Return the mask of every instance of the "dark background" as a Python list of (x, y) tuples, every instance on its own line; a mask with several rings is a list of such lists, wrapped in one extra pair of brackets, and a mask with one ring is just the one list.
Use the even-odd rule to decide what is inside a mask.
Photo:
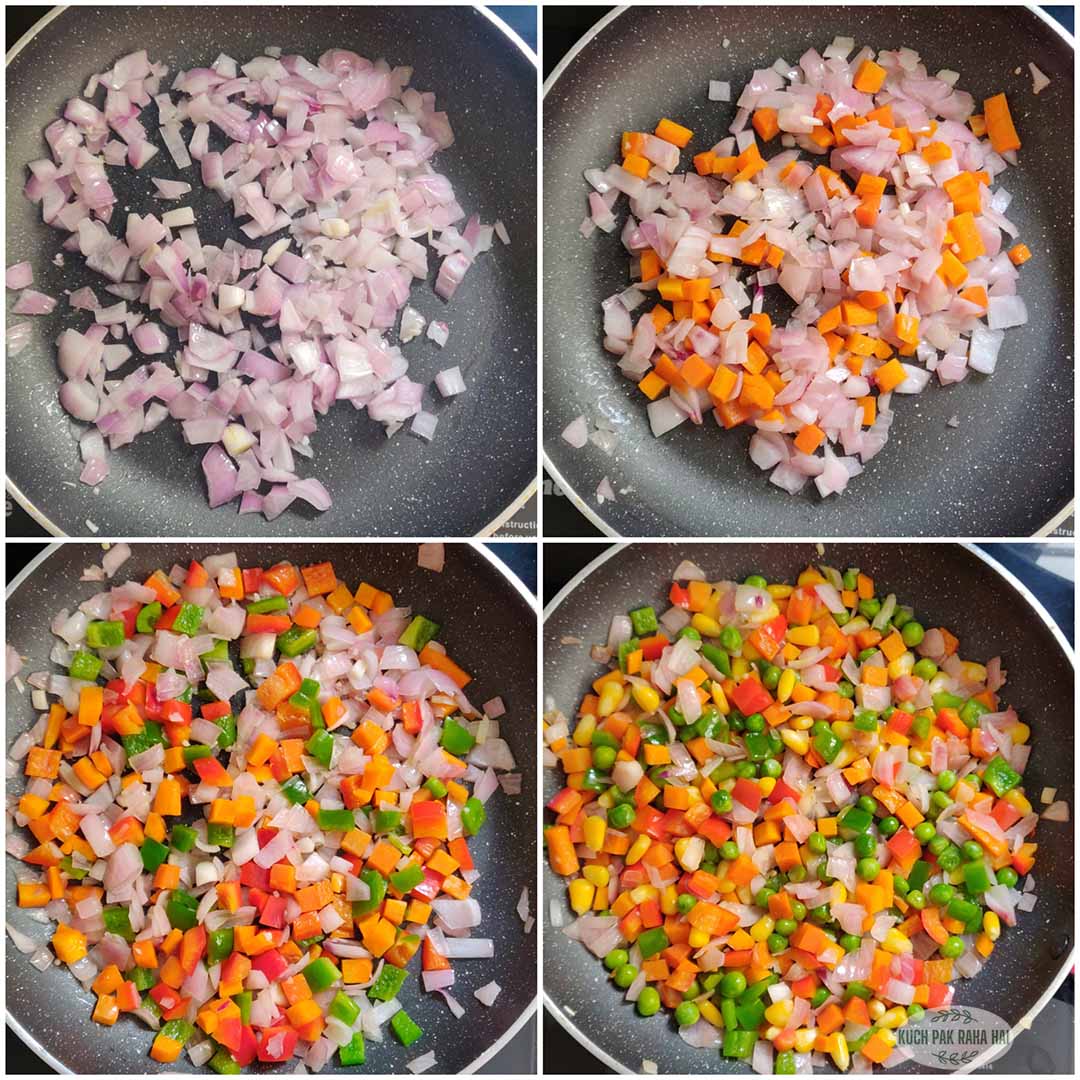
[[(537, 1021), (534, 1015), (517, 1035), (477, 1072), (483, 1073), (502, 1074), (537, 1073)], [(534, 543), (490, 543), (485, 546), (503, 561), (535, 596), (537, 591), (537, 549)], [(9, 1028), (6, 1033), (6, 1064), (5, 1075), (20, 1074), (53, 1074), (53, 1070), (42, 1062)], [(40, 543), (6, 543), (6, 582), (10, 582), (46, 545)], [(95, 544), (86, 544), (91, 551), (89, 561), (95, 561), (100, 551)]]
[[(1016, 1038), (1010, 1051), (981, 1072), (998, 1074), (1011, 1073), (1028, 1074), (1072, 1072), (1072, 1051), (1074, 976), (1070, 974), (1058, 989), (1053, 999), (1035, 1020), (1031, 1030)], [(1075, 598), (1073, 584), (1034, 564), (1031, 560), (1038, 545), (1004, 544), (978, 545), (1013, 573), (1041, 602), (1069, 641), (1073, 645)], [(607, 1074), (613, 1071), (590, 1054), (544, 1009), (544, 1071), (549, 1074)], [(545, 607), (572, 578), (612, 545), (604, 543), (549, 543), (544, 545), (544, 575), (542, 599)], [(546, 497), (545, 515), (552, 501), (569, 505), (569, 500)], [(583, 528), (591, 529), (589, 523), (578, 515)], [(1065, 1046), (1069, 1056), (1062, 1061)]]
[[(593, 25), (613, 8), (609, 5), (573, 5), (569, 6), (546, 6), (543, 10), (543, 34), (542, 72), (545, 81), (564, 56), (585, 33)], [(600, 537), (604, 534), (575, 508), (571, 499), (565, 496), (545, 470), (543, 476), (544, 536)], [(1056, 19), (1071, 33), (1074, 29), (1075, 9), (1071, 6), (1044, 6), (1043, 10)], [(1055, 535), (1072, 535), (1073, 523), (1071, 518)], [(579, 496), (593, 504), (596, 498), (592, 492), (578, 492)]]

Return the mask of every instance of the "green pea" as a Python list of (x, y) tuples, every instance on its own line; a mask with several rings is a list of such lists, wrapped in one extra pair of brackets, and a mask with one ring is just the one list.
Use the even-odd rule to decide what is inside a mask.
[(678, 910), (680, 914), (688, 914), (697, 903), (697, 898), (690, 894), (685, 893), (679, 895), (676, 902)]
[(691, 1001), (684, 1001), (677, 1006), (675, 1010), (675, 1020), (677, 1025), (681, 1027), (688, 1027), (697, 1023), (700, 1018), (700, 1010), (698, 1006)]
[(822, 833), (815, 831), (810, 834), (807, 842), (811, 853), (819, 855), (827, 853), (827, 842), (826, 838)]
[(739, 631), (734, 627), (730, 626), (726, 626), (721, 630), (720, 642), (722, 647), (729, 652), (734, 653), (740, 653), (742, 648), (742, 637)]
[(769, 952), (774, 955), (779, 954), (788, 948), (788, 939), (778, 933), (774, 933), (769, 935), (766, 942)]
[(756, 777), (757, 773), (757, 765), (748, 761), (737, 762), (735, 774), (737, 778), (743, 778), (748, 779)]
[(911, 1005), (907, 1006), (907, 1014), (910, 1019), (916, 1019), (924, 1014), (925, 1010), (922, 1005), (913, 1002)]
[(816, 924), (821, 925), (829, 921), (831, 917), (831, 913), (827, 905), (822, 905), (812, 909), (809, 914), (810, 920)]
[(931, 809), (937, 813), (951, 805), (952, 801), (948, 794), (943, 791), (936, 791), (932, 793), (930, 801)]
[(733, 801), (730, 791), (723, 789), (718, 789), (711, 797), (710, 802), (713, 809), (718, 813), (729, 813), (733, 808)]
[(955, 891), (952, 885), (943, 882), (932, 886), (929, 892), (930, 903), (940, 906), (944, 906), (953, 898)]
[(858, 935), (848, 934), (844, 934), (840, 939), (839, 943), (846, 953), (854, 952), (860, 949), (863, 940)]
[(867, 857), (859, 860), (856, 868), (858, 876), (864, 880), (871, 881), (875, 879), (880, 874), (881, 870), (880, 864), (876, 858)]
[(846, 610), (834, 614), (833, 617), (838, 626), (843, 626), (850, 622), (852, 615)]
[(936, 834), (935, 826), (930, 821), (924, 821), (916, 825), (913, 831), (914, 838), (921, 844), (926, 844), (933, 839)]
[(767, 579), (760, 575), (755, 574), (747, 577), (744, 582), (745, 585), (761, 589), (765, 589), (768, 584)]
[(754, 898), (756, 905), (762, 908), (767, 908), (770, 898), (776, 894), (777, 890), (766, 885), (759, 889)]
[(687, 990), (683, 994), (683, 1001), (692, 1001), (702, 995), (703, 991), (702, 985), (698, 979), (695, 979)]
[(947, 837), (940, 835), (936, 835), (929, 840), (927, 847), (932, 855), (938, 856), (948, 848), (950, 843)]
[(841, 680), (837, 687), (837, 693), (841, 698), (850, 699), (854, 697), (854, 687), (848, 680)]
[(906, 897), (910, 889), (907, 880), (898, 874), (894, 874), (893, 883), (894, 893), (902, 897)]
[(781, 761), (774, 758), (770, 758), (760, 764), (760, 771), (762, 776), (777, 779), (782, 775), (784, 766)]
[(791, 900), (792, 918), (797, 922), (801, 922), (806, 918), (807, 912), (806, 906), (802, 901), (796, 900)]
[(933, 679), (938, 673), (938, 666), (934, 661), (928, 658), (921, 658), (915, 664), (913, 668), (913, 674), (917, 677), (926, 681)]
[(781, 674), (781, 669), (775, 665), (769, 664), (765, 669), (762, 675), (762, 681), (765, 688), (769, 690), (776, 690)]
[(614, 828), (619, 829), (623, 829), (628, 827), (635, 817), (635, 812), (632, 806), (622, 803), (610, 808), (607, 814), (608, 824)]
[(829, 991), (826, 987), (822, 986), (816, 989), (811, 999), (811, 1006), (816, 1009), (823, 1005), (830, 995)]
[(906, 897), (906, 901), (910, 907), (917, 911), (925, 908), (926, 904), (926, 897), (924, 893), (919, 890), (911, 890)]
[(689, 638), (692, 640), (701, 641), (701, 636), (699, 631), (691, 626), (686, 626), (679, 631), (677, 635), (677, 640), (684, 638)]
[(954, 771), (946, 769), (939, 774), (937, 780), (937, 790), (943, 792), (947, 792), (951, 790), (957, 782), (957, 775)]
[(955, 870), (960, 866), (961, 860), (961, 854), (959, 850), (954, 847), (950, 847), (941, 853), (938, 857), (938, 863), (942, 870), (948, 872)]
[(870, 647), (860, 651), (856, 658), (857, 662), (861, 664), (879, 651), (876, 647)]
[(859, 570), (856, 568), (848, 568), (842, 576), (842, 585), (844, 590), (849, 591), (856, 591), (858, 584), (858, 578)]
[(794, 919), (788, 918), (781, 918), (776, 921), (775, 926), (775, 931), (786, 938), (790, 937), (797, 929), (797, 923)]
[(617, 968), (628, 963), (629, 957), (628, 952), (623, 949), (614, 949), (606, 955), (603, 962), (609, 971), (613, 971)]
[(998, 883), (1006, 886), (1012, 888), (1017, 885), (1019, 878), (1018, 872), (1011, 867), (1005, 867), (996, 871), (996, 876)]
[(799, 864), (790, 868), (787, 875), (790, 882), (795, 883), (800, 883), (806, 880), (807, 874), (806, 866)]
[(878, 615), (881, 609), (881, 601), (876, 598), (871, 598), (859, 601), (858, 607), (861, 614), (868, 619), (872, 619)]
[(734, 861), (739, 857), (740, 851), (737, 843), (731, 839), (723, 843), (720, 848), (720, 855), (723, 860), (728, 861)]
[(872, 796), (864, 795), (858, 799), (857, 805), (863, 810), (868, 813), (874, 813), (877, 808), (877, 802)]
[(900, 821), (895, 817), (890, 815), (881, 819), (878, 823), (878, 827), (881, 834), (886, 837), (890, 837), (900, 830)]
[(964, 861), (972, 862), (980, 859), (984, 856), (984, 851), (982, 845), (978, 841), (970, 840), (963, 843), (961, 850)]
[(638, 1014), (644, 1017), (652, 1016), (659, 1011), (661, 1002), (659, 993), (655, 988), (647, 986), (642, 989), (636, 1003), (636, 1007)]
[(910, 620), (903, 625), (901, 633), (904, 644), (910, 647), (914, 647), (920, 644), (923, 640), (925, 633), (923, 626), (915, 620)]
[(604, 745), (596, 747), (593, 751), (593, 766), (598, 770), (602, 772), (608, 772), (614, 765), (617, 756), (617, 752), (614, 748)]
[(746, 717), (745, 724), (746, 730), (751, 733), (759, 734), (765, 730), (765, 721), (763, 715), (759, 713), (755, 713)]
[(963, 953), (965, 949), (965, 944), (962, 938), (954, 935), (950, 935), (945, 942), (939, 946), (939, 951), (944, 958), (953, 959), (960, 957)]
[(874, 838), (871, 834), (867, 833), (858, 835), (854, 838), (853, 845), (856, 856), (862, 858), (874, 855), (877, 848), (877, 844)]
[(638, 968), (632, 964), (626, 963), (615, 970), (613, 978), (617, 986), (622, 989), (627, 989), (631, 985), (638, 975)]
[(747, 984), (746, 976), (741, 971), (731, 971), (724, 974), (720, 984), (720, 991), (722, 996), (726, 998), (737, 998), (746, 990)]

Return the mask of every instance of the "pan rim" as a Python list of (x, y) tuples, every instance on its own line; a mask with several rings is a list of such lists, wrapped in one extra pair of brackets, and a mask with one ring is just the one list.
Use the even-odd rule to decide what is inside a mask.
[[(524, 489), (488, 523), (473, 534), (476, 538), (491, 537), (519, 512), (538, 491), (539, 477), (534, 475)], [(5, 489), (25, 512), (50, 535), (56, 537), (72, 536), (60, 527), (23, 492), (9, 475), (5, 475)], [(470, 7), (493, 24), (525, 57), (535, 70), (539, 72), (539, 58), (535, 50), (507, 23), (497, 14), (484, 5), (474, 4)], [(62, 4), (55, 6), (30, 27), (12, 46), (5, 55), (5, 69), (46, 26), (76, 5)], [(79, 534), (74, 538), (93, 539)]]
[[(972, 541), (952, 541), (948, 545), (966, 549), (1017, 591), (1050, 631), (1071, 666), (1076, 669), (1076, 652), (1043, 604), (1015, 574)], [(571, 1037), (613, 1071), (625, 1075), (636, 1075), (641, 1071), (631, 1069), (594, 1043), (590, 1037), (578, 1029), (571, 1018), (566, 1016), (545, 985), (543, 995), (545, 1009)], [(543, 621), (545, 625), (561, 604), (591, 575), (607, 562), (638, 542), (623, 541), (609, 546), (571, 578), (543, 609)], [(1037, 1015), (1044, 1009), (1071, 969), (1076, 948), (1074, 943), (1061, 959), (1059, 967), (1034, 1005), (1010, 1030), (1010, 1042), (1020, 1031), (1027, 1030)], [(956, 1071), (955, 1075), (969, 1074), (982, 1066), (995, 1049), (988, 1047), (976, 1060)], [(743, 544), (751, 541), (732, 539), (725, 541), (654, 541), (660, 543), (668, 543), (673, 547), (692, 542), (713, 543), (721, 547), (724, 543)], [(778, 544), (795, 544), (808, 541), (788, 540), (769, 541)], [(543, 885), (551, 871), (545, 866)], [(916, 541), (916, 543), (942, 543), (936, 540)], [(878, 541), (883, 544), (901, 543), (897, 541)], [(544, 934), (549, 931), (545, 919)]]
[[(582, 497), (556, 466), (549, 453), (545, 442), (542, 451), (543, 468), (589, 522), (606, 536), (620, 539), (623, 535)], [(557, 81), (586, 46), (616, 19), (632, 8), (633, 4), (623, 4), (616, 7), (591, 26), (564, 56), (544, 81), (542, 95), (545, 99)], [(1033, 532), (1029, 538), (1044, 538), (1049, 536), (1076, 512), (1076, 500), (1074, 495), (1041, 526)], [(1026, 2), (1021, 5), (1049, 27), (1075, 52), (1077, 38), (1047, 14), (1036, 3)]]
[[(534, 615), (539, 614), (539, 603), (536, 595), (530, 592), (522, 579), (485, 544), (471, 538), (452, 542), (468, 546), (492, 566), (525, 601)], [(517, 1018), (497, 1040), (463, 1069), (461, 1075), (471, 1075), (488, 1062), (512, 1040), (538, 1011), (539, 995), (534, 993)], [(28, 1048), (59, 1074), (78, 1075), (38, 1042), (12, 1013), (10, 1005), (5, 1004), (5, 1023)], [(57, 540), (45, 546), (11, 581), (5, 588), (5, 602), (51, 556), (68, 545)], [(200, 542), (181, 538), (149, 541), (155, 543), (176, 544)], [(385, 545), (387, 541), (355, 540), (347, 543), (359, 545), (376, 544)], [(270, 540), (238, 541), (249, 544), (268, 544), (291, 542)], [(389, 541), (402, 546), (414, 542), (409, 540)], [(81, 541), (91, 545), (95, 541)], [(321, 543), (335, 543), (325, 540)], [(230, 543), (226, 540), (217, 542)]]

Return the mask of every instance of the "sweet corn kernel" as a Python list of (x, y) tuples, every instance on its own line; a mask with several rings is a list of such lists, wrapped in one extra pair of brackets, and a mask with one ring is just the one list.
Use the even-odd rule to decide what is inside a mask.
[(774, 930), (775, 926), (775, 921), (771, 916), (765, 915), (752, 925), (749, 931), (750, 936), (756, 941), (765, 941)]
[(730, 706), (719, 682), (712, 681), (711, 686), (712, 698), (716, 707), (721, 714), (727, 716), (730, 712)]
[(724, 877), (718, 884), (718, 890), (720, 893), (729, 894), (736, 891), (736, 887), (734, 883)]
[(895, 1047), (897, 1045), (898, 1039), (892, 1030), (888, 1029), (884, 1029), (879, 1032), (881, 1038), (890, 1049)]
[(634, 865), (640, 860), (651, 845), (651, 838), (646, 834), (640, 834), (628, 850), (625, 861), (627, 865)]
[(929, 756), (925, 751), (914, 749), (909, 749), (908, 758), (911, 763), (920, 767), (926, 767), (929, 763)]
[(818, 627), (813, 625), (789, 627), (786, 633), (787, 640), (800, 647), (816, 647), (820, 641), (820, 632)]
[(732, 676), (735, 681), (740, 681), (745, 677), (749, 670), (749, 662), (743, 657), (733, 657), (731, 660)]
[(609, 884), (610, 878), (610, 873), (607, 867), (594, 864), (584, 866), (582, 872), (585, 879), (598, 888), (604, 888)]
[(766, 586), (766, 590), (774, 600), (787, 599), (794, 591), (792, 586), (785, 584), (775, 584)]
[(711, 1001), (703, 1000), (698, 1003), (701, 1017), (718, 1028), (722, 1027), (723, 1023), (722, 1016), (719, 1010)]
[(673, 915), (677, 913), (678, 891), (674, 885), (670, 885), (663, 888), (660, 895), (660, 904), (662, 913), (666, 915)]
[(603, 849), (607, 828), (606, 818), (597, 815), (586, 817), (583, 827), (584, 843), (591, 849), (598, 852)]
[(831, 897), (830, 904), (841, 904), (847, 902), (848, 894), (846, 887), (842, 882), (836, 881), (831, 887)]
[(844, 742), (853, 738), (855, 733), (855, 729), (853, 723), (846, 721), (836, 721), (832, 727), (834, 734)]
[(888, 931), (882, 944), (882, 948), (886, 951), (896, 955), (906, 954), (912, 952), (913, 947), (911, 941), (898, 930), (894, 927)]
[(910, 674), (913, 669), (915, 662), (914, 654), (909, 651), (907, 651), (888, 664), (887, 670), (891, 680), (895, 680), (903, 676)]
[(578, 722), (573, 733), (573, 741), (576, 746), (586, 747), (591, 745), (592, 738), (596, 728), (596, 717), (591, 714), (582, 717)]
[(695, 613), (691, 620), (691, 626), (704, 636), (708, 637), (717, 638), (721, 635), (722, 628), (717, 620), (702, 613)]
[(901, 1006), (897, 1006), (886, 1011), (877, 1022), (879, 1026), (888, 1029), (894, 1029), (903, 1026), (907, 1020), (907, 1013), (905, 1008)]
[(1018, 723), (1010, 729), (1009, 733), (1015, 745), (1023, 745), (1027, 743), (1030, 737), (1030, 727), (1024, 723)]
[(984, 683), (987, 678), (987, 672), (984, 665), (970, 661), (963, 661), (961, 664), (961, 679), (966, 682), (977, 684)]
[(573, 880), (569, 886), (569, 898), (571, 909), (580, 916), (590, 910), (595, 892), (595, 886), (581, 878)]
[(677, 838), (674, 848), (676, 859), (685, 871), (692, 873), (698, 869), (704, 856), (704, 840), (701, 836)]
[(610, 681), (604, 684), (600, 692), (597, 711), (599, 717), (604, 718), (616, 711), (622, 701), (624, 693), (624, 688), (622, 684), (614, 681)]
[(875, 999), (868, 1004), (868, 1012), (871, 1019), (875, 1022), (881, 1019), (886, 1011), (886, 1007), (882, 1001)]
[(775, 1002), (774, 1004), (767, 1008), (764, 1015), (768, 1022), (782, 1029), (785, 1027), (792, 1014), (793, 1008), (793, 1001), (790, 999)]
[(635, 904), (640, 904), (657, 898), (659, 894), (658, 888), (650, 884), (643, 884), (634, 888), (630, 894)]
[(796, 730), (801, 731), (807, 731), (812, 728), (814, 721), (810, 716), (801, 716), (793, 716), (790, 721), (791, 726)]
[(765, 796), (771, 795), (776, 785), (776, 778), (770, 777), (764, 777), (759, 782), (759, 788)]
[(798, 679), (796, 672), (791, 669), (785, 669), (781, 674), (778, 682), (776, 694), (777, 700), (781, 703), (787, 702), (791, 696)]
[(642, 684), (634, 683), (632, 689), (632, 696), (635, 702), (644, 713), (653, 713), (658, 709), (660, 702), (659, 694), (653, 687)]
[(688, 939), (689, 945), (693, 948), (703, 948), (708, 944), (711, 939), (708, 933), (704, 931), (696, 929), (691, 929)]
[(831, 1037), (830, 1054), (838, 1070), (842, 1072), (846, 1071), (850, 1065), (850, 1053), (846, 1038), (839, 1032), (835, 1032)]
[(809, 736), (804, 732), (796, 731), (785, 728), (780, 731), (780, 737), (785, 746), (793, 752), (801, 756), (805, 755), (809, 748)]
[(808, 1053), (812, 1051), (816, 1041), (818, 1032), (816, 1028), (805, 1028), (797, 1029), (794, 1035), (794, 1048), (797, 1053)]
[(982, 921), (983, 930), (992, 942), (996, 942), (1000, 938), (1001, 930), (1000, 917), (994, 912), (988, 911), (984, 913)]

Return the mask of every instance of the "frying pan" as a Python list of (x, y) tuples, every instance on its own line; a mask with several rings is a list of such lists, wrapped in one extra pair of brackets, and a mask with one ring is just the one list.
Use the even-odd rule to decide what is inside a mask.
[[(528, 884), (535, 908), (536, 852), (536, 765), (535, 759), (536, 639), (534, 599), (498, 558), (479, 545), (448, 544), (445, 570), (440, 575), (417, 568), (414, 544), (343, 544), (255, 543), (241, 545), (241, 564), (266, 566), (285, 558), (303, 566), (317, 557), (330, 559), (344, 581), (372, 580), (442, 624), (453, 656), (475, 676), (469, 693), (477, 703), (501, 693), (509, 711), (501, 732), (512, 748), (523, 778), (521, 797), (495, 796), (488, 805), (488, 822), (473, 842), (482, 874), (474, 894), (483, 908), (482, 933), (494, 939), (495, 961), (466, 961), (456, 965), (455, 995), (468, 1008), (459, 1023), (436, 996), (422, 994), (415, 972), (402, 990), (402, 1005), (426, 1032), (421, 1043), (405, 1049), (388, 1031), (383, 1043), (369, 1045), (367, 1071), (404, 1074), (406, 1061), (434, 1049), (439, 1073), (474, 1071), (514, 1036), (534, 1010), (538, 931), (526, 935), (515, 907), (523, 887)], [(14, 947), (8, 949), (6, 974), (8, 1023), (31, 1048), (58, 1071), (111, 1074), (152, 1072), (149, 1031), (137, 1021), (126, 1017), (107, 1033), (90, 1020), (94, 1001), (61, 966), (39, 974)], [(101, 559), (101, 546), (75, 543), (48, 547), (12, 582), (7, 594), (7, 639), (26, 659), (25, 673), (49, 668), (51, 614), (95, 594), (95, 584), (78, 582), (83, 568)], [(220, 542), (192, 544), (137, 544), (116, 579), (143, 579), (157, 567), (239, 548)], [(20, 694), (12, 682), (7, 683), (7, 745), (35, 720), (28, 693)], [(14, 859), (7, 859), (8, 919), (36, 940), (45, 940), (45, 928), (14, 906)], [(473, 991), (494, 978), (503, 988), (492, 1009), (483, 1008), (473, 997)], [(21, 776), (8, 782), (8, 796), (17, 798), (24, 784)], [(185, 1054), (169, 1070), (196, 1072)], [(335, 1057), (333, 1072), (363, 1071), (338, 1067)]]
[[(433, 92), (453, 123), (457, 142), (436, 159), (468, 212), (506, 223), (513, 243), (480, 257), (448, 306), (431, 291), (439, 260), (432, 258), (428, 284), (417, 283), (410, 302), (429, 319), (446, 319), (451, 334), (444, 350), (422, 336), (405, 347), (412, 379), (428, 384), (444, 367), (461, 366), (469, 391), (445, 402), (433, 388), (425, 397), (440, 423), (432, 444), (404, 431), (388, 441), (382, 426), (342, 402), (319, 420), (314, 461), (299, 464), (300, 473), (321, 479), (335, 502), (322, 516), (299, 502), (273, 523), (256, 514), (238, 517), (235, 505), (209, 510), (200, 462), (206, 447), (188, 446), (173, 421), (109, 457), (112, 472), (97, 494), (78, 482), (77, 446), (55, 394), (59, 386), (54, 341), (63, 328), (85, 329), (88, 317), (61, 302), (51, 316), (33, 319), (33, 342), (7, 366), (7, 480), (13, 496), (51, 533), (88, 536), (87, 518), (106, 536), (281, 536), (313, 528), (328, 536), (463, 536), (494, 531), (530, 494), (535, 484), (536, 316), (535, 54), (484, 8), (392, 6), (250, 7), (186, 6), (180, 7), (57, 7), (19, 42), (9, 57), (7, 107), (7, 260), (33, 263), (36, 288), (53, 295), (89, 284), (104, 298), (103, 280), (72, 257), (62, 271), (50, 262), (66, 234), (50, 229), (21, 193), (27, 163), (46, 152), (42, 131), (94, 72), (102, 71), (127, 51), (144, 48), (171, 71), (210, 65), (222, 51), (243, 62), (273, 43), (315, 61), (328, 48), (339, 47), (415, 68), (415, 86)], [(141, 213), (192, 204), (203, 242), (239, 235), (229, 207), (195, 179), (193, 193), (173, 205), (152, 198), (151, 176), (191, 181), (197, 167), (178, 171), (164, 148), (143, 171), (109, 170), (119, 205)], [(276, 236), (255, 242), (265, 249)]]
[[(544, 438), (546, 467), (583, 513), (609, 536), (1025, 536), (1049, 530), (1064, 517), (1073, 497), (1073, 39), (1035, 9), (932, 6), (706, 7), (621, 8), (598, 23), (547, 80), (544, 104)], [(652, 129), (661, 116), (676, 118), (696, 132), (689, 149), (703, 149), (725, 136), (736, 106), (706, 101), (708, 79), (729, 80), (736, 96), (755, 68), (769, 67), (780, 56), (794, 64), (810, 45), (822, 50), (839, 34), (881, 50), (907, 46), (919, 51), (930, 73), (952, 68), (976, 99), (1006, 90), (1023, 140), (1021, 167), (1008, 170), (1002, 183), (1015, 197), (1008, 212), (1038, 255), (1023, 267), (1020, 286), (1032, 322), (1007, 334), (996, 373), (947, 387), (932, 386), (916, 398), (898, 401), (890, 441), (840, 497), (821, 500), (813, 487), (793, 498), (772, 485), (747, 457), (749, 430), (722, 431), (708, 418), (703, 431), (687, 423), (658, 440), (651, 434), (641, 394), (603, 350), (600, 301), (627, 286), (627, 258), (615, 235), (582, 240), (577, 230), (587, 210), (583, 170), (617, 160), (619, 132)], [(618, 435), (613, 458), (591, 444), (576, 451), (559, 437), (565, 425), (582, 412), (593, 422), (605, 416)], [(606, 474), (616, 489), (634, 489), (598, 509), (594, 492)], [(1027, 62), (1034, 62), (1055, 81), (1036, 99)], [(765, 309), (777, 316), (776, 289), (768, 289)], [(952, 415), (960, 417), (958, 430), (945, 426)]]
[[(712, 580), (737, 579), (759, 572), (771, 580), (793, 580), (809, 562), (845, 567), (856, 564), (884, 590), (911, 604), (925, 627), (948, 625), (960, 638), (962, 655), (981, 660), (1000, 654), (1009, 677), (1003, 694), (1032, 728), (1032, 749), (1024, 786), (1037, 794), (1046, 786), (1058, 788), (1058, 797), (1072, 801), (1074, 764), (1073, 704), (1074, 678), (1072, 650), (1039, 602), (1005, 569), (977, 548), (939, 544), (828, 544), (822, 557), (810, 543), (734, 543), (718, 544), (633, 544), (609, 548), (573, 579), (545, 610), (543, 690), (569, 716), (598, 670), (588, 656), (591, 644), (606, 642), (611, 615), (650, 603), (665, 611), (670, 574), (684, 557), (697, 563)], [(661, 1073), (746, 1072), (749, 1066), (690, 1048), (678, 1036), (668, 1013), (662, 1019), (642, 1020), (607, 979), (601, 963), (547, 920), (549, 898), (565, 906), (565, 883), (545, 865), (544, 993), (546, 1006), (567, 1031), (607, 1065), (621, 1072), (639, 1072), (642, 1058), (657, 1062)], [(1038, 905), (1003, 935), (982, 974), (957, 984), (957, 1004), (984, 1008), (1007, 1020), (1014, 1032), (1042, 1008), (1070, 969), (1073, 938), (1073, 825), (1040, 823), (1040, 858), (1036, 870)], [(545, 770), (545, 803), (560, 785), (556, 770)], [(563, 637), (579, 637), (583, 645), (562, 645)], [(908, 1062), (900, 1071), (920, 1071)]]

